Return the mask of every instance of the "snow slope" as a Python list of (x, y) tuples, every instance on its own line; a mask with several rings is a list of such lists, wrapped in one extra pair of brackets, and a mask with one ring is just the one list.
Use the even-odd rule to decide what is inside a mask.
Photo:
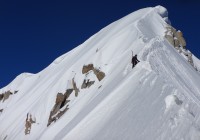
[[(58, 58), (51, 64), (47, 68), (36, 74), (31, 74), (25, 73), (20, 75), (7, 86), (0, 90), (1, 95), (7, 91), (13, 92), (18, 91), (16, 94), (12, 94), (6, 101), (0, 101), (0, 109), (4, 109), (0, 114), (0, 139), (13, 140), (72, 140), (134, 140), (200, 140), (200, 75), (187, 61), (182, 55), (177, 52), (164, 37), (167, 25), (166, 20), (168, 14), (165, 8), (161, 6), (157, 6), (139, 10), (109, 25), (90, 38), (85, 42), (71, 51)], [(72, 88), (72, 78), (75, 82), (80, 91), (76, 97), (74, 92), (69, 97), (68, 110), (58, 120), (47, 127), (49, 116), (56, 100), (57, 93), (64, 93), (67, 89)], [(98, 69), (105, 73), (105, 78), (99, 81), (92, 70), (86, 74), (82, 74), (83, 65), (93, 64)], [(25, 126), (27, 118), (27, 114), (31, 114), (32, 119), (37, 122), (32, 124), (30, 134), (25, 135)], [(141, 62), (132, 70), (131, 57), (132, 57), (131, 50), (133, 50), (134, 54), (138, 54), (138, 58)], [(91, 87), (84, 89), (80, 89), (84, 79), (89, 79), (96, 82)], [(200, 61), (194, 56), (194, 61), (196, 66), (200, 67)]]

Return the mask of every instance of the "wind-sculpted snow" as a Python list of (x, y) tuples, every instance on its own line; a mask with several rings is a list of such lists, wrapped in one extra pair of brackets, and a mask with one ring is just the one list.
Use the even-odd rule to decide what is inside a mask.
[[(167, 29), (169, 26), (166, 22), (168, 14), (167, 10), (161, 6), (142, 9), (132, 13), (125, 17), (109, 25), (90, 38), (82, 44), (74, 49), (58, 58), (42, 71), (36, 74), (22, 74), (6, 87), (1, 89), (1, 94), (7, 91), (18, 91), (17, 94), (12, 95), (4, 102), (0, 101), (0, 139), (13, 140), (71, 140), (146, 140), (200, 140), (200, 75), (198, 71), (200, 67), (200, 62), (196, 57), (192, 55), (194, 67), (187, 61), (187, 57), (174, 48), (165, 37)], [(137, 54), (140, 61), (132, 70), (131, 58), (133, 50), (133, 55)], [(70, 90), (70, 94), (66, 92)]]

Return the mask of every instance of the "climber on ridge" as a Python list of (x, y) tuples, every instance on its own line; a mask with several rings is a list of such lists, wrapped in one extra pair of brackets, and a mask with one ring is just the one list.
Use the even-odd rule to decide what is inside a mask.
[(132, 68), (134, 68), (137, 63), (140, 62), (137, 58), (137, 53), (134, 57), (133, 55), (133, 51), (132, 53)]

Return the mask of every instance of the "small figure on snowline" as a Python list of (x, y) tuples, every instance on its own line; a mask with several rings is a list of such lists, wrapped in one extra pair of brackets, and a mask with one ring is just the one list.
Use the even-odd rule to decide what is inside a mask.
[(133, 50), (132, 52), (132, 68), (134, 68), (137, 63), (140, 62), (137, 58), (137, 53), (134, 57), (133, 54)]

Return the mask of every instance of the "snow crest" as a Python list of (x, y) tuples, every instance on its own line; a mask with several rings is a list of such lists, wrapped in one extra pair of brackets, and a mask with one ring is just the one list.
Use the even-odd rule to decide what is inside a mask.
[[(19, 76), (5, 88), (1, 89), (0, 98), (4, 99), (6, 98), (5, 102), (0, 99), (0, 139), (6, 139), (13, 140), (17, 139), (24, 140), (28, 139), (33, 140), (37, 139), (59, 140), (71, 139), (76, 140), (91, 140), (114, 139), (119, 140), (123, 139), (128, 140), (148, 140), (188, 139), (195, 140), (200, 140), (200, 77), (199, 72), (194, 69), (164, 38), (167, 25), (168, 13), (165, 7), (157, 6), (138, 10), (109, 25), (103, 29), (76, 48), (58, 58), (46, 68), (37, 74), (23, 74)], [(132, 55), (138, 54), (139, 63), (133, 68), (131, 63)], [(200, 61), (193, 55), (195, 66), (200, 67)]]

